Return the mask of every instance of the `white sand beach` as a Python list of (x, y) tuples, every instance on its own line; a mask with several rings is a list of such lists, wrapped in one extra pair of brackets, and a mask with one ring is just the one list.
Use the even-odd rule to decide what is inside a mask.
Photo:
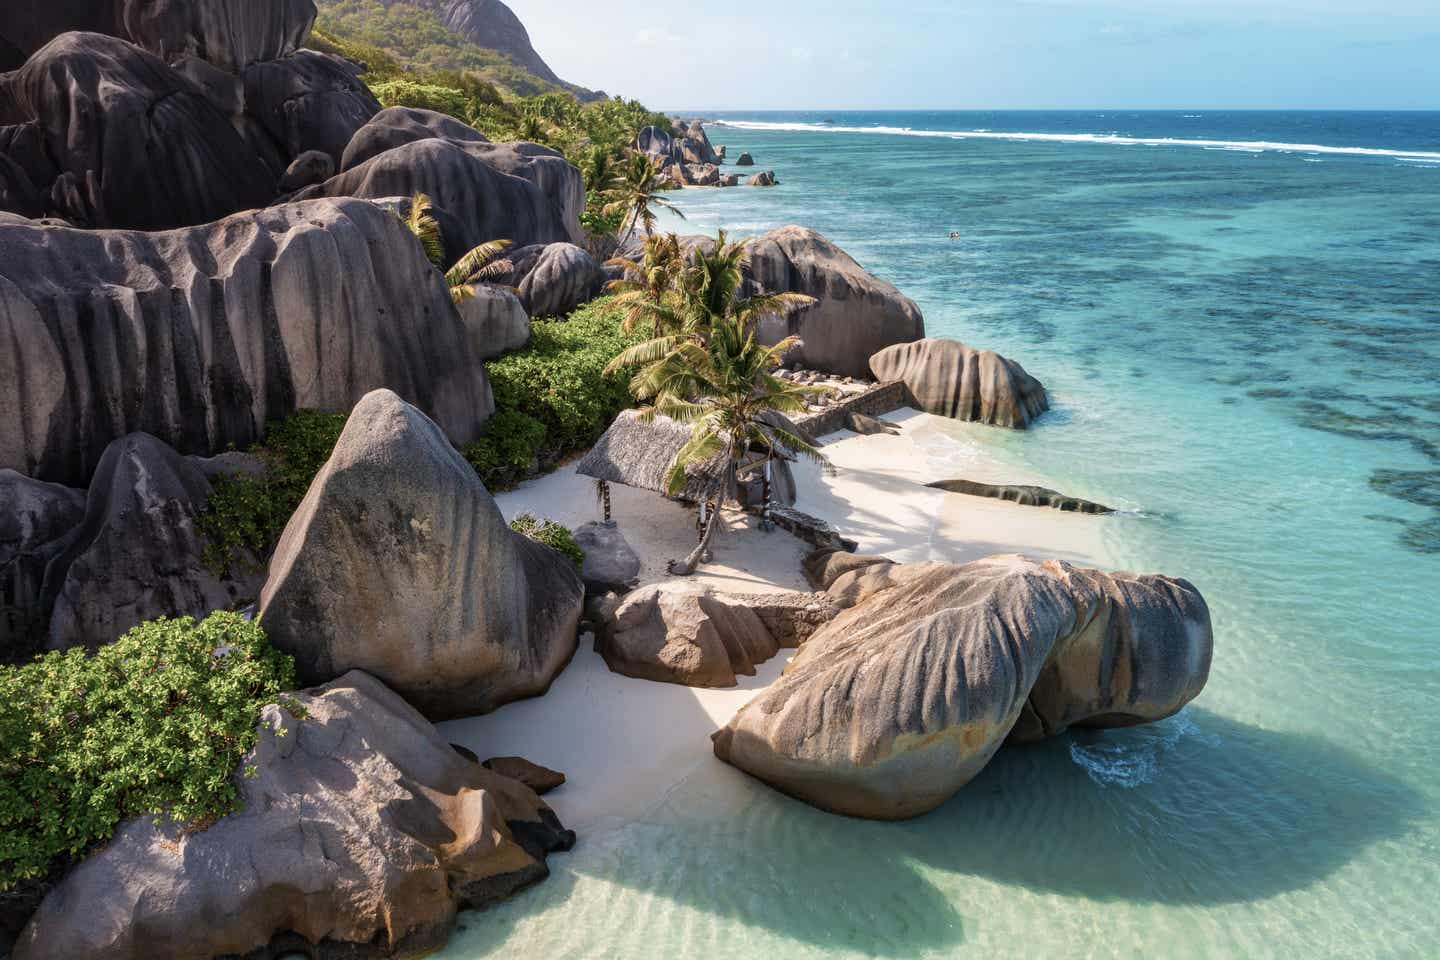
[[(566, 773), (567, 783), (546, 797), (564, 823), (584, 834), (639, 819), (660, 807), (678, 784), (702, 779), (707, 806), (741, 802), (751, 788), (743, 774), (713, 758), (709, 736), (781, 672), (791, 653), (785, 651), (731, 690), (703, 690), (627, 678), (610, 672), (586, 635), (574, 659), (543, 697), (504, 706), (493, 714), (441, 724), (443, 734), (484, 757), (518, 755)], [(811, 462), (797, 465), (798, 509), (826, 520), (859, 544), (859, 552), (881, 554), (900, 561), (967, 560), (996, 553), (1020, 552), (1098, 564), (1103, 519), (949, 493), (925, 487), (924, 483), (955, 476), (959, 459), (968, 478), (994, 482), (1037, 482), (1037, 478), (1004, 474), (952, 421), (904, 409), (884, 418), (901, 426), (902, 434), (865, 436), (842, 432), (824, 438), (830, 472)], [(799, 566), (808, 546), (783, 531), (760, 532), (753, 519), (733, 512), (714, 546), (714, 558), (693, 580), (728, 591), (808, 590)], [(642, 581), (665, 579), (667, 560), (686, 555), (696, 541), (695, 512), (650, 492), (613, 486), (611, 512), (642, 561)], [(574, 527), (601, 516), (594, 481), (576, 474), (573, 464), (495, 498), (508, 519), (527, 511)]]

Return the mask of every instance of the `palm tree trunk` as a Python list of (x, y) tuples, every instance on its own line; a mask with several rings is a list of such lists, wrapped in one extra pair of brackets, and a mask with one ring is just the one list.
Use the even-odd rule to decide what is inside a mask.
[[(732, 453), (721, 480), (714, 506), (710, 508), (704, 529), (698, 545), (684, 561), (677, 564), (673, 560), (669, 566), (669, 572), (676, 576), (690, 576), (694, 574), (701, 563), (709, 559), (710, 546), (717, 529), (720, 514), (728, 493), (735, 489), (735, 477), (738, 460)], [(708, 495), (705, 503), (709, 503)]]

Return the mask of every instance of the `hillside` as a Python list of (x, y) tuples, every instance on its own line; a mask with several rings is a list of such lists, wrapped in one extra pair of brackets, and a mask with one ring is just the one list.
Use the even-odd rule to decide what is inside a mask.
[(602, 99), (604, 95), (564, 81), (556, 74), (533, 47), (525, 26), (509, 7), (499, 0), (316, 0), (320, 11), (316, 26), (321, 33), (332, 38), (379, 48), (412, 68), (434, 72), (458, 70), (473, 73), (518, 97), (567, 91), (583, 101)]

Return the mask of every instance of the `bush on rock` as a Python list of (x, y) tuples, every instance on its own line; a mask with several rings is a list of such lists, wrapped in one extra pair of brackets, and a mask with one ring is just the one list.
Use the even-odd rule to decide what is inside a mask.
[(296, 685), (293, 659), (270, 646), (259, 627), (236, 614), (218, 611), (199, 623), (190, 618), (149, 621), (91, 655), (80, 649), (51, 653), (21, 667), (0, 667), (0, 890), (48, 873), (59, 859), (78, 856), (95, 843), (107, 840), (122, 819), (149, 813), (164, 814), (179, 822), (207, 822), (230, 812), (237, 794), (231, 775), (240, 759), (254, 746), (260, 709)]
[(536, 517), (530, 513), (524, 513), (509, 522), (511, 529), (562, 554), (578, 566), (584, 562), (585, 554), (570, 530), (556, 521)]

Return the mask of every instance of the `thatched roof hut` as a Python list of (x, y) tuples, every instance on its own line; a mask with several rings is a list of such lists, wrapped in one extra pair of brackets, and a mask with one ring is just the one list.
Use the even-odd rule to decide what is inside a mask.
[[(713, 494), (723, 475), (726, 457), (722, 454), (687, 470), (686, 483), (679, 493), (672, 495), (667, 491), (666, 476), (675, 456), (690, 439), (692, 428), (667, 417), (657, 416), (645, 423), (636, 409), (622, 413), (577, 465), (577, 473), (599, 480), (656, 492), (681, 500), (698, 502)], [(789, 420), (778, 414), (769, 414), (776, 424), (793, 433), (805, 437)], [(788, 500), (793, 501), (793, 480), (788, 480), (788, 466), (782, 462), (776, 465), (785, 468), (787, 482), (781, 480), (780, 487), (789, 491)]]

